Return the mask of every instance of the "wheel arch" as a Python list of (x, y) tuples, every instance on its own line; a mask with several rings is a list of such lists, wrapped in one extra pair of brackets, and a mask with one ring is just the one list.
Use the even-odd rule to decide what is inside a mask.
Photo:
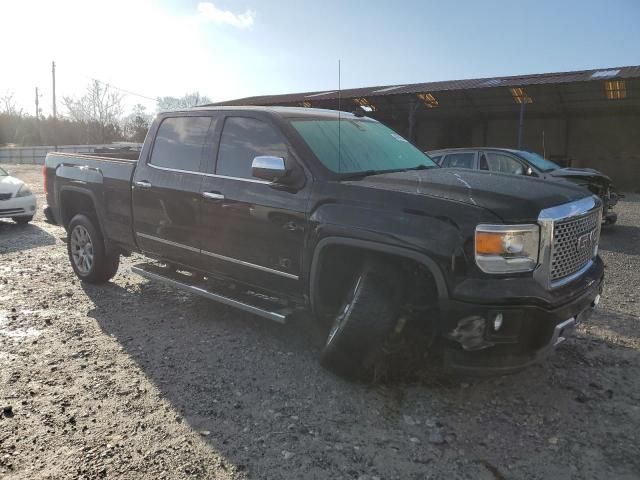
[(323, 255), (329, 247), (350, 247), (361, 251), (365, 254), (370, 253), (383, 254), (413, 261), (422, 266), (431, 274), (435, 282), (438, 300), (444, 300), (448, 298), (448, 291), (443, 274), (436, 262), (428, 256), (412, 250), (401, 247), (380, 243), (373, 241), (343, 237), (325, 237), (316, 244), (311, 261), (309, 284), (309, 296), (312, 312), (318, 311), (321, 270), (323, 262)]
[[(66, 229), (73, 216), (79, 213), (86, 214), (96, 221), (98, 227), (103, 231), (100, 216), (98, 212), (98, 204), (94, 193), (87, 189), (71, 186), (65, 186), (60, 189), (59, 195), (60, 215), (62, 222), (62, 226)], [(85, 199), (85, 203), (81, 202)]]

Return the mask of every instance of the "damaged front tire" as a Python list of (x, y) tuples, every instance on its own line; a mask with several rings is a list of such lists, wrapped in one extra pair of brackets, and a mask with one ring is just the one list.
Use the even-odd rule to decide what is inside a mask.
[(367, 376), (371, 367), (371, 357), (378, 351), (394, 328), (397, 320), (398, 304), (395, 293), (398, 286), (392, 283), (392, 279), (397, 279), (397, 275), (392, 274), (387, 267), (370, 262), (357, 274), (351, 283), (347, 294), (332, 322), (321, 356), (322, 366), (342, 376), (351, 378)]

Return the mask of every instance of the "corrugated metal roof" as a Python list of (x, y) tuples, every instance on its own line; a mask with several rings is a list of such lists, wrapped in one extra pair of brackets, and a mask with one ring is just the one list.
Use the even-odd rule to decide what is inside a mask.
[[(524, 87), (532, 85), (561, 84), (580, 82), (601, 81), (616, 78), (640, 78), (640, 66), (620, 67), (564, 72), (485, 78), (430, 82), (405, 85), (387, 85), (341, 90), (341, 97), (347, 99), (358, 97), (410, 94), (425, 92), (432, 93), (436, 92), (499, 87)], [(328, 90), (276, 95), (256, 96), (215, 103), (214, 105), (267, 105), (300, 103), (304, 101), (323, 100), (332, 100), (338, 98), (338, 90)]]

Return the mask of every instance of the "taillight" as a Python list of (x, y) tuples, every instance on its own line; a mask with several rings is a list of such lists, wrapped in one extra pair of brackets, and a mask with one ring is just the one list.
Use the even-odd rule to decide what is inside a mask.
[(45, 195), (49, 194), (48, 193), (47, 180), (47, 172), (46, 165), (43, 165), (42, 169), (43, 181), (43, 186)]

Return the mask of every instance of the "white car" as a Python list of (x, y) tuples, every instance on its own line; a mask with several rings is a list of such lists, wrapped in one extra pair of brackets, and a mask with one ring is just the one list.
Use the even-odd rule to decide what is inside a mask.
[(22, 181), (9, 175), (6, 171), (0, 168), (0, 218), (12, 218), (16, 223), (25, 224), (32, 220), (37, 208), (37, 201), (29, 186)]

